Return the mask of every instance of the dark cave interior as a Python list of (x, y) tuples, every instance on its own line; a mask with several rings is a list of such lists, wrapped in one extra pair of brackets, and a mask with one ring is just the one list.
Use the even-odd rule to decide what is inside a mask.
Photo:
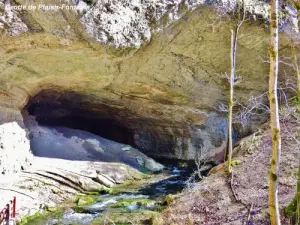
[[(127, 126), (114, 119), (113, 111), (108, 112), (108, 108), (103, 107), (103, 113), (98, 113), (90, 112), (88, 107), (81, 102), (81, 97), (79, 97), (73, 94), (65, 93), (58, 93), (45, 90), (47, 91), (42, 91), (28, 101), (27, 106), (23, 109), (27, 111), (29, 115), (34, 116), (39, 125), (44, 126), (60, 126), (87, 131), (107, 139), (121, 143), (134, 146), (133, 135), (133, 130), (128, 128)], [(71, 97), (73, 101), (68, 101)], [(76, 97), (78, 97), (78, 101), (75, 100)]]

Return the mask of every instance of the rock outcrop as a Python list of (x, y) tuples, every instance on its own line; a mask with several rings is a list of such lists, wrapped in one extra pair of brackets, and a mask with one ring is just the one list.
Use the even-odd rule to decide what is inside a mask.
[(12, 9), (11, 5), (11, 1), (2, 1), (4, 2), (0, 2), (0, 34), (8, 35), (11, 36), (15, 36), (27, 31), (28, 31), (28, 27), (26, 25), (22, 20), (19, 13), (15, 10)]
[[(147, 42), (151, 39), (152, 33), (156, 33), (169, 25), (179, 19), (185, 17), (186, 13), (194, 10), (198, 7), (210, 7), (214, 9), (224, 16), (224, 14), (234, 11), (238, 4), (245, 4), (245, 10), (249, 15), (255, 19), (262, 19), (267, 21), (269, 13), (269, 7), (267, 1), (257, 0), (222, 0), (216, 1), (194, 0), (107, 0), (105, 1), (92, 1), (85, 11), (83, 11), (81, 21), (84, 25), (87, 32), (99, 42), (112, 45), (118, 47), (131, 46), (136, 48), (140, 47), (142, 43)], [(291, 24), (298, 30), (297, 15), (295, 8), (289, 5), (282, 9), (281, 28)]]
[[(22, 123), (21, 111), (25, 112), (30, 105), (49, 106), (48, 110), (39, 110), (35, 116), (47, 118), (62, 118), (66, 116), (84, 117), (94, 119), (107, 119), (126, 127), (132, 134), (132, 139), (136, 148), (151, 156), (193, 160), (197, 151), (209, 149), (212, 158), (218, 161), (226, 145), (227, 128), (226, 115), (216, 110), (221, 102), (226, 104), (228, 87), (226, 79), (220, 74), (229, 72), (230, 60), (229, 55), (230, 31), (234, 22), (230, 17), (220, 17), (220, 14), (206, 7), (201, 7), (191, 12), (187, 12), (182, 18), (153, 34), (150, 41), (137, 50), (101, 46), (86, 33), (77, 13), (69, 10), (48, 11), (42, 10), (26, 11), (21, 14), (26, 18), (26, 25), (31, 32), (15, 37), (1, 36), (0, 53), (0, 101), (1, 123), (16, 121)], [(259, 96), (267, 90), (268, 65), (262, 59), (267, 56), (268, 46), (266, 27), (257, 22), (248, 22), (241, 26), (237, 60), (238, 72), (242, 79), (236, 87), (235, 96), (239, 103), (247, 105), (250, 96)], [(236, 127), (236, 136), (242, 136), (251, 132), (267, 118), (263, 115), (250, 117), (246, 127)], [(287, 55), (290, 51), (289, 41), (286, 34), (281, 34), (281, 55)], [(121, 13), (134, 8), (132, 4), (125, 9), (124, 1), (111, 1), (122, 8)], [(280, 70), (280, 74), (292, 74), (290, 67), (282, 64)], [(101, 6), (96, 1), (85, 14), (87, 16)], [(139, 34), (129, 41), (127, 46), (135, 45), (143, 35)], [(124, 34), (136, 33), (133, 26), (129, 28), (135, 31), (126, 31)], [(124, 40), (114, 38), (121, 46)], [(113, 14), (118, 12), (110, 12), (109, 7), (107, 13)], [(123, 23), (125, 31), (128, 23)], [(101, 32), (100, 24), (96, 30)], [(107, 21), (112, 15), (107, 15)]]
[[(141, 171), (157, 172), (165, 169), (162, 165), (156, 162), (134, 148), (131, 148), (127, 151), (122, 150), (127, 146), (101, 137), (85, 131), (63, 127), (58, 127), (52, 126), (50, 127), (34, 126), (29, 127), (31, 139), (31, 148), (34, 155), (39, 157), (63, 159), (73, 161), (82, 161), (116, 163), (122, 163)], [(140, 163), (141, 160), (144, 163)]]
[(4, 175), (12, 173), (19, 172), (28, 168), (32, 163), (33, 156), (32, 155), (30, 149), (29, 141), (26, 134), (25, 130), (20, 127), (16, 122), (11, 122), (0, 125), (0, 175)]

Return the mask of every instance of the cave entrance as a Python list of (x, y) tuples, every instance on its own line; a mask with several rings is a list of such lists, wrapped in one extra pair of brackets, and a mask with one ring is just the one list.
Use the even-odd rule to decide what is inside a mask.
[(47, 90), (44, 90), (37, 94), (37, 95), (30, 99), (23, 111), (24, 119), (26, 124), (26, 115), (29, 116), (34, 117), (39, 126), (55, 126), (83, 130), (110, 140), (120, 143), (134, 146), (133, 134), (133, 130), (129, 128), (119, 120), (115, 118), (117, 117), (115, 110), (104, 104), (97, 104), (97, 111), (93, 111), (93, 105), (86, 103), (90, 101), (85, 100), (84, 96), (70, 92), (61, 93)]

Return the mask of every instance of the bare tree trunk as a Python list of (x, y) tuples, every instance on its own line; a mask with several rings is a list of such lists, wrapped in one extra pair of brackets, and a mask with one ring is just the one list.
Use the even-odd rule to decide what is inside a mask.
[[(294, 63), (296, 67), (297, 83), (296, 92), (297, 90), (297, 108), (300, 113), (300, 73), (298, 65), (298, 58), (296, 54), (295, 47), (295, 43), (293, 43), (294, 62)], [(298, 16), (298, 26), (300, 29), (300, 1), (298, 0), (288, 0), (289, 3), (293, 5), (294, 5), (297, 10)]]
[(296, 196), (295, 195), (297, 207), (296, 208), (296, 224), (300, 224), (300, 163), (299, 161), (298, 177), (297, 185)]
[(233, 143), (232, 138), (232, 124), (233, 104), (234, 85), (235, 73), (236, 56), (237, 40), (237, 28), (236, 31), (231, 30), (231, 52), (230, 56), (231, 60), (231, 72), (229, 80), (230, 89), (229, 92), (228, 114), (228, 142), (227, 169), (230, 174), (232, 172), (231, 168), (232, 154)]
[(229, 79), (229, 84), (230, 88), (229, 93), (228, 114), (228, 139), (227, 160), (227, 169), (230, 174), (232, 171), (231, 164), (232, 160), (233, 142), (232, 138), (233, 134), (232, 126), (233, 108), (234, 103), (233, 99), (234, 95), (234, 87), (236, 75), (236, 54), (237, 50), (238, 36), (239, 30), (245, 20), (246, 13), (245, 10), (244, 1), (243, 4), (243, 14), (241, 19), (241, 16), (240, 7), (238, 7), (238, 21), (236, 25), (235, 30), (231, 30), (231, 51), (230, 55), (231, 63), (231, 71)]
[(277, 93), (278, 67), (278, 0), (271, 0), (271, 11), (270, 15), (271, 19), (270, 24), (270, 63), (269, 86), (269, 91), (270, 113), (270, 123), (272, 139), (272, 149), (270, 170), (269, 177), (269, 206), (271, 225), (281, 225), (280, 218), (278, 202), (278, 179), (280, 158), (281, 148), (280, 125), (279, 120), (279, 115)]
[[(298, 64), (296, 64), (297, 66), (297, 109), (299, 113), (300, 111), (300, 71), (298, 67)], [(297, 58), (296, 55), (295, 57)]]
[[(297, 85), (296, 89), (297, 99), (297, 109), (300, 113), (300, 70), (298, 64), (298, 59), (297, 54), (295, 48), (295, 43), (293, 43), (293, 47), (294, 61), (294, 66), (296, 73)], [(300, 13), (300, 10), (297, 12)]]

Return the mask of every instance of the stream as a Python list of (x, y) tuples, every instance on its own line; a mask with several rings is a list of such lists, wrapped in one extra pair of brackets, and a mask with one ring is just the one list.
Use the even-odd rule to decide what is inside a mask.
[(186, 183), (193, 171), (190, 166), (179, 169), (174, 165), (166, 165), (169, 169), (163, 172), (163, 173), (151, 175), (151, 178), (145, 182), (140, 184), (139, 183), (131, 185), (125, 184), (117, 185), (116, 190), (113, 194), (107, 194), (90, 196), (82, 195), (84, 199), (89, 198), (93, 198), (93, 202), (88, 204), (78, 204), (81, 202), (74, 203), (66, 207), (64, 207), (54, 212), (46, 212), (24, 224), (28, 225), (84, 225), (89, 224), (93, 225), (108, 224), (124, 225), (129, 224), (152, 224), (155, 218), (162, 210), (168, 202), (172, 201), (173, 194), (179, 193), (182, 189), (186, 187)]

